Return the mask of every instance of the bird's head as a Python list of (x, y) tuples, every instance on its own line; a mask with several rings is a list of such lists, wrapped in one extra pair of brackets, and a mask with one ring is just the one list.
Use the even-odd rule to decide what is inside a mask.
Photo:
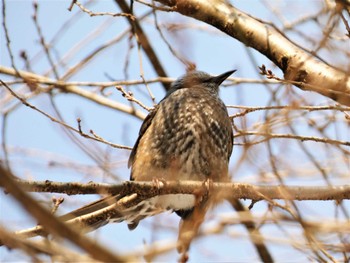
[(179, 89), (196, 87), (201, 86), (210, 90), (217, 94), (220, 84), (232, 74), (237, 70), (232, 70), (227, 72), (226, 72), (217, 76), (212, 76), (204, 72), (200, 71), (192, 71), (182, 76), (175, 81), (171, 84), (171, 88), (168, 93), (167, 95), (169, 95), (173, 92)]

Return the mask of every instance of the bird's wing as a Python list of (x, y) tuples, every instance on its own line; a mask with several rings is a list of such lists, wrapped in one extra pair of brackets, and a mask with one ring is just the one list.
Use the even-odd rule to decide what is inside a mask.
[[(133, 164), (135, 160), (134, 160), (136, 153), (138, 145), (142, 137), (151, 124), (153, 119), (157, 112), (159, 107), (159, 103), (157, 106), (155, 106), (153, 110), (148, 114), (143, 122), (139, 132), (139, 135), (131, 152), (128, 162), (128, 168), (130, 168)], [(133, 178), (130, 178), (130, 180), (133, 180)]]
[(67, 221), (71, 219), (73, 219), (77, 217), (86, 215), (90, 213), (95, 212), (101, 209), (103, 209), (117, 202), (121, 197), (120, 195), (115, 195), (111, 196), (106, 197), (86, 205), (67, 214), (63, 215), (59, 217), (62, 221)]
[(139, 222), (146, 217), (150, 217), (170, 209), (159, 207), (157, 204), (156, 197), (144, 200), (136, 194), (132, 194), (124, 196), (118, 194), (116, 195), (106, 197), (59, 217), (62, 221), (74, 224), (79, 228), (81, 232), (89, 232), (97, 229), (109, 223), (118, 223), (124, 221), (126, 221), (130, 230), (136, 228)]
[(230, 119), (229, 134), (231, 142), (231, 144), (229, 144), (228, 153), (228, 159), (229, 161), (232, 153), (234, 141), (233, 126), (233, 120)]
[[(103, 212), (107, 209), (118, 202), (122, 197), (121, 195), (114, 195), (106, 197), (84, 206), (69, 213), (61, 216), (60, 215), (59, 219), (65, 222), (74, 221), (82, 232), (89, 232), (97, 229), (109, 223), (112, 218), (114, 222), (120, 222), (128, 219), (128, 217), (120, 207), (113, 208), (112, 212)], [(93, 214), (100, 213), (100, 215), (96, 216)]]

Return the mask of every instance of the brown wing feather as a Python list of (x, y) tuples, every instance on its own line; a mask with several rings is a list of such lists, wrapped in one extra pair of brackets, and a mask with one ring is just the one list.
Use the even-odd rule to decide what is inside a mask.
[(233, 126), (233, 120), (230, 119), (229, 133), (230, 137), (230, 142), (228, 150), (228, 159), (229, 161), (232, 153), (234, 141)]
[[(135, 160), (134, 160), (137, 150), (138, 145), (142, 137), (151, 124), (154, 117), (157, 112), (158, 108), (159, 108), (158, 105), (148, 114), (143, 122), (139, 132), (139, 135), (131, 152), (128, 162), (128, 168), (130, 168), (133, 164)], [(130, 180), (133, 180), (132, 175), (130, 176)]]

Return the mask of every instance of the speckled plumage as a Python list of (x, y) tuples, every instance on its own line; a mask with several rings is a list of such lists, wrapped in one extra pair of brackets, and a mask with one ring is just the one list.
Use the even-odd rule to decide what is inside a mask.
[[(233, 145), (233, 138), (232, 125), (226, 108), (218, 94), (219, 86), (233, 71), (214, 77), (202, 72), (195, 71), (183, 76), (173, 83), (169, 92), (165, 97), (146, 118), (140, 130), (139, 136), (131, 153), (128, 165), (131, 169), (131, 180), (144, 181), (159, 179), (168, 181), (181, 180), (195, 180), (202, 181), (209, 179), (216, 181), (228, 181), (228, 165)], [(189, 204), (182, 204), (184, 210), (190, 210), (194, 202), (192, 198)], [(157, 199), (157, 204), (163, 206), (174, 207), (176, 203), (163, 205), (162, 201)], [(180, 213), (180, 215), (187, 215), (187, 213)]]
[[(193, 180), (204, 181), (208, 179), (221, 182), (229, 180), (228, 175), (228, 165), (233, 145), (233, 133), (231, 123), (225, 106), (218, 96), (219, 85), (235, 71), (230, 71), (215, 77), (203, 72), (195, 71), (187, 74), (175, 81), (165, 97), (149, 114), (144, 121), (140, 129), (139, 136), (130, 155), (128, 166), (131, 167), (131, 180), (142, 181), (153, 181), (154, 179), (170, 181), (183, 180)], [(89, 229), (95, 229), (111, 222), (118, 222), (127, 221), (129, 228), (134, 229), (143, 218), (157, 214), (165, 210), (175, 211), (183, 218), (187, 218), (194, 214), (193, 209), (196, 203), (195, 196), (191, 194), (185, 194), (156, 196), (140, 202), (134, 206), (118, 211), (106, 220), (97, 221), (88, 225)], [(109, 196), (60, 217), (64, 221), (89, 215), (107, 208), (132, 196), (117, 195)], [(183, 224), (182, 229), (192, 228), (192, 224)]]
[[(224, 104), (218, 96), (218, 87), (209, 85), (203, 81), (211, 76), (204, 73), (193, 72), (173, 84), (177, 89), (171, 91), (156, 107), (147, 117), (141, 129), (139, 137), (130, 156), (129, 164), (132, 168), (131, 178), (139, 181), (151, 180), (155, 178), (169, 180), (204, 180), (208, 178), (221, 181), (227, 177), (228, 162), (232, 151), (233, 139), (231, 122)], [(180, 81), (184, 85), (177, 85)], [(191, 81), (185, 81), (190, 77)]]

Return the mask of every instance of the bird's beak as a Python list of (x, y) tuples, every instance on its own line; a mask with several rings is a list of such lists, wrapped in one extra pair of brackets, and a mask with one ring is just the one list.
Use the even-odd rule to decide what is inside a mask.
[(219, 85), (232, 74), (235, 72), (236, 72), (236, 70), (233, 70), (229, 71), (215, 77), (213, 77), (213, 82), (217, 84), (218, 85)]

